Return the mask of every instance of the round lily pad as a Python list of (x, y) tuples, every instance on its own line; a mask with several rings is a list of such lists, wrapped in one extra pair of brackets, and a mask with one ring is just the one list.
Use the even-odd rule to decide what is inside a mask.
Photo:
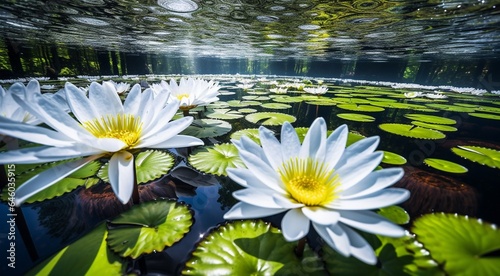
[(397, 224), (403, 225), (409, 223), (410, 219), (410, 217), (408, 213), (402, 208), (398, 206), (394, 205), (395, 206), (390, 206), (383, 208), (382, 208), (377, 211), (378, 214), (383, 216), (388, 219)]
[(215, 137), (223, 135), (231, 131), (232, 127), (229, 123), (221, 120), (211, 119), (201, 119), (197, 120), (194, 120), (191, 125), (181, 132), (182, 135), (188, 135), (200, 138)]
[(381, 125), (380, 123), (379, 128), (390, 133), (407, 137), (422, 139), (442, 139), (446, 137), (446, 135), (440, 131), (429, 129), (408, 124), (386, 123)]
[(431, 255), (444, 269), (448, 275), (500, 275), (500, 257), (492, 253), (500, 251), (500, 231), (496, 226), (483, 222), (480, 220), (455, 214), (434, 213), (423, 216), (416, 219), (411, 230), (417, 235), (417, 239), (429, 250)]
[(337, 117), (347, 120), (351, 121), (364, 122), (371, 122), (375, 121), (375, 118), (371, 116), (363, 114), (351, 113), (341, 113), (337, 114)]
[(281, 103), (266, 103), (262, 104), (263, 109), (264, 108), (275, 109), (287, 109), (292, 107), (292, 106), (287, 104)]
[(263, 221), (246, 220), (227, 223), (215, 229), (200, 242), (182, 271), (181, 275), (324, 275), (324, 270), (322, 262), (306, 244), (302, 259), (298, 258), (294, 252), (297, 242), (286, 242), (280, 230)]
[(456, 120), (448, 118), (433, 115), (421, 114), (405, 114), (404, 116), (409, 119), (428, 123), (435, 124), (444, 124), (449, 125), (456, 124)]
[(395, 165), (401, 165), (406, 164), (407, 160), (402, 156), (398, 154), (388, 151), (383, 151), (384, 155), (382, 160), (381, 162), (386, 164)]
[(469, 116), (480, 118), (495, 120), (500, 120), (500, 115), (493, 114), (489, 113), (485, 113), (473, 112), (472, 113), (468, 113)]
[(243, 96), (242, 99), (254, 101), (265, 101), (270, 99), (270, 97), (266, 96)]
[(253, 113), (257, 112), (257, 110), (252, 108), (242, 108), (237, 110), (239, 111), (237, 112), (244, 113)]
[(397, 102), (372, 102), (369, 104), (376, 106), (388, 108), (403, 109), (408, 109), (416, 111), (432, 112), (436, 111), (434, 109), (424, 106), (416, 104), (405, 103)]
[(272, 112), (258, 112), (260, 113), (255, 113), (245, 116), (245, 119), (250, 122), (257, 124), (267, 125), (272, 126), (282, 125), (283, 123), (288, 121), (288, 122), (292, 123), (296, 121), (296, 117), (293, 116), (288, 114)]
[(386, 110), (382, 107), (374, 106), (370, 105), (366, 105), (348, 104), (340, 104), (336, 106), (339, 107), (339, 108), (351, 111), (370, 112), (380, 112)]
[(226, 101), (230, 107), (243, 107), (252, 106), (261, 105), (261, 102), (255, 101), (245, 101), (235, 100)]
[(243, 117), (243, 115), (237, 111), (236, 111), (229, 109), (213, 109), (213, 111), (209, 113), (206, 114), (206, 117), (214, 119), (227, 119), (225, 120), (233, 119), (237, 119)]
[(451, 173), (465, 173), (469, 170), (467, 168), (456, 163), (449, 161), (441, 159), (433, 158), (427, 158), (423, 160), (425, 164), (435, 169)]
[(228, 167), (229, 168), (241, 167), (245, 167), (244, 163), (240, 159), (237, 148), (232, 144), (227, 143), (225, 144), (219, 144), (212, 146), (208, 146), (197, 148), (188, 158), (190, 165), (200, 171), (207, 173), (218, 175), (227, 175), (226, 171)]
[(349, 131), (346, 144), (346, 147), (364, 138), (366, 138), (365, 136), (359, 133), (351, 131)]
[(477, 163), (488, 166), (492, 168), (500, 168), (500, 151), (492, 149), (475, 146), (457, 146), (459, 147), (451, 148), (452, 152), (464, 158)]
[(459, 106), (448, 104), (430, 103), (431, 104), (426, 104), (426, 106), (434, 109), (438, 109), (442, 110), (458, 112), (465, 112), (469, 113), (471, 112), (475, 112), (475, 108), (471, 108), (467, 107)]
[(334, 106), (338, 104), (330, 99), (319, 99), (317, 100), (312, 100), (306, 101), (307, 104), (321, 106)]
[(260, 144), (260, 139), (259, 132), (258, 128), (255, 128), (251, 129), (244, 129), (237, 131), (232, 134), (230, 138), (233, 139), (237, 140), (241, 139), (242, 136), (246, 136), (255, 142), (259, 144)]
[(437, 131), (453, 132), (458, 130), (457, 128), (449, 125), (435, 124), (428, 123), (419, 121), (412, 121), (411, 123), (414, 125), (430, 129), (439, 130)]
[(283, 103), (293, 103), (302, 102), (304, 99), (302, 97), (284, 96), (279, 96), (277, 97), (273, 97), (273, 101)]
[(108, 246), (122, 257), (130, 257), (135, 259), (145, 253), (150, 253), (154, 251), (162, 251), (167, 246), (171, 246), (183, 238), (186, 233), (188, 233), (193, 223), (193, 215), (191, 210), (185, 205), (174, 200), (164, 199), (158, 199), (158, 200), (146, 202), (136, 205), (113, 220), (108, 225)]
[[(175, 159), (171, 153), (167, 151), (153, 150), (147, 150), (145, 151), (139, 152), (135, 158), (136, 178), (138, 184), (143, 184), (152, 181), (161, 177), (167, 174), (174, 164)], [(102, 166), (97, 175), (105, 182), (109, 182), (108, 174), (109, 162)]]

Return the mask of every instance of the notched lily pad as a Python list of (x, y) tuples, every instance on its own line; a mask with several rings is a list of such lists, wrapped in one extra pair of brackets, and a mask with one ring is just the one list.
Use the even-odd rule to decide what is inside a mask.
[(433, 213), (422, 216), (416, 219), (411, 230), (417, 235), (417, 240), (423, 243), (425, 247), (429, 250), (431, 255), (444, 269), (448, 275), (500, 275), (500, 258), (498, 255), (500, 248), (500, 231), (496, 226), (483, 222), (480, 220), (455, 214)]
[(263, 108), (274, 109), (287, 109), (292, 107), (293, 106), (283, 103), (265, 103), (261, 105)]
[(208, 173), (216, 175), (227, 175), (226, 168), (246, 167), (242, 161), (239, 156), (237, 148), (232, 144), (226, 143), (228, 144), (220, 144), (212, 146), (208, 146), (197, 148), (188, 158), (189, 164), (198, 170), (202, 172)]
[(451, 125), (456, 124), (456, 120), (448, 118), (433, 115), (421, 114), (405, 114), (404, 116), (409, 119), (428, 123), (435, 124), (442, 124)]
[(232, 127), (229, 123), (221, 120), (211, 119), (200, 119), (198, 120), (194, 120), (191, 125), (181, 132), (180, 134), (193, 136), (199, 138), (215, 137), (223, 135), (231, 131)]
[(418, 121), (412, 121), (411, 123), (414, 125), (430, 129), (447, 132), (454, 132), (458, 130), (457, 128), (449, 125), (438, 124), (434, 124)]
[(423, 161), (425, 164), (435, 169), (446, 172), (453, 173), (465, 173), (469, 170), (465, 167), (453, 162), (441, 159), (433, 158), (425, 158)]
[(381, 112), (385, 110), (383, 107), (374, 106), (370, 105), (366, 105), (348, 104), (338, 104), (337, 107), (343, 109), (351, 111), (368, 112)]
[(289, 121), (288, 122), (292, 123), (296, 121), (296, 117), (293, 116), (288, 114), (272, 112), (258, 112), (260, 113), (255, 113), (247, 115), (245, 118), (248, 121), (257, 124), (272, 126), (276, 126), (281, 125), (285, 122)]
[(294, 250), (297, 245), (297, 242), (286, 242), (280, 230), (263, 221), (246, 220), (227, 223), (215, 229), (200, 242), (185, 265), (181, 275), (325, 275), (322, 262), (306, 244), (302, 259), (295, 255)]
[(217, 119), (224, 119), (228, 120), (233, 119), (237, 119), (243, 117), (243, 116), (240, 112), (229, 109), (213, 109), (213, 111), (209, 113), (205, 113), (208, 118)]
[(445, 134), (439, 131), (425, 128), (412, 125), (408, 124), (386, 123), (381, 125), (380, 123), (379, 128), (385, 131), (390, 133), (407, 137), (422, 139), (432, 139), (436, 140), (445, 138), (446, 136)]
[(371, 116), (363, 114), (351, 113), (341, 113), (337, 114), (337, 118), (338, 117), (346, 120), (360, 122), (371, 122), (375, 121), (375, 118)]
[(381, 162), (386, 164), (395, 165), (401, 165), (406, 164), (407, 160), (402, 156), (398, 154), (388, 151), (383, 151), (384, 155), (382, 160)]
[(492, 168), (500, 168), (500, 151), (488, 148), (481, 147), (477, 146), (457, 146), (459, 147), (451, 148), (452, 152), (464, 158), (477, 163), (488, 166)]
[(237, 131), (232, 134), (231, 134), (230, 138), (233, 139), (237, 140), (241, 139), (242, 136), (246, 136), (252, 140), (260, 145), (260, 141), (259, 130), (258, 128), (252, 128), (248, 129), (244, 129)]
[(183, 238), (186, 233), (188, 233), (193, 223), (193, 215), (191, 210), (186, 205), (173, 200), (163, 199), (153, 201), (145, 202), (138, 205), (134, 205), (131, 209), (121, 214), (108, 224), (108, 236), (107, 240), (108, 246), (122, 257), (130, 257), (135, 259), (144, 254), (150, 253), (154, 251), (162, 251), (167, 246), (171, 246)]

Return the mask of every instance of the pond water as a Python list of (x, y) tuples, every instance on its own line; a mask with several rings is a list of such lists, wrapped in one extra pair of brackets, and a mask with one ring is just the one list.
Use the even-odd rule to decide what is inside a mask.
[[(500, 134), (500, 66), (499, 1), (322, 1), (284, 0), (268, 1), (184, 0), (130, 1), (86, 0), (81, 1), (5, 1), (0, 4), (0, 70), (1, 86), (7, 90), (15, 81), (27, 84), (32, 77), (40, 81), (42, 93), (60, 91), (68, 81), (83, 89), (93, 81), (111, 80), (133, 85), (139, 82), (144, 89), (163, 80), (185, 76), (217, 81), (220, 86), (219, 101), (189, 111), (196, 121), (186, 134), (200, 137), (209, 149), (229, 143), (243, 133), (252, 137), (259, 126), (263, 125), (278, 134), (284, 121), (292, 121), (295, 128), (309, 127), (316, 118), (324, 117), (329, 131), (347, 123), (353, 139), (378, 135), (381, 139), (378, 149), (386, 152), (381, 168), (402, 167), (406, 175), (394, 186), (407, 188), (412, 194), (409, 200), (401, 204), (412, 220), (402, 226), (410, 231), (414, 220), (424, 214), (444, 212), (478, 218), (488, 224), (499, 224)], [(242, 187), (218, 171), (220, 165), (215, 157), (195, 157), (204, 151), (196, 147), (189, 149), (171, 149), (166, 155), (174, 157), (174, 162), (158, 177), (152, 177), (139, 188), (141, 201), (150, 201), (157, 197), (174, 198), (190, 206), (194, 221), (188, 232), (181, 240), (165, 250), (124, 262), (129, 273), (157, 275), (179, 275), (191, 253), (200, 241), (225, 221), (223, 216), (237, 201), (231, 194)], [(1, 258), (8, 261), (11, 232), (15, 233), (15, 270), (2, 261), (2, 275), (22, 275), (43, 261), (131, 207), (120, 204), (108, 184), (93, 174), (96, 184), (90, 188), (82, 185), (35, 203), (25, 203), (17, 212), (15, 230), (6, 223), (0, 225)], [(1, 213), (7, 221), (11, 218), (6, 191), (7, 183), (2, 183)], [(314, 232), (307, 237), (312, 248), (320, 253), (322, 244)], [(283, 214), (264, 218), (278, 228)], [(17, 170), (25, 177), (32, 171), (44, 171), (18, 165)], [(320, 87), (328, 88), (325, 94), (313, 95), (306, 90)], [(498, 263), (499, 245), (487, 252)], [(0, 151), (7, 150), (2, 141)], [(180, 111), (174, 119), (183, 117)], [(430, 274), (439, 275), (434, 269)]]

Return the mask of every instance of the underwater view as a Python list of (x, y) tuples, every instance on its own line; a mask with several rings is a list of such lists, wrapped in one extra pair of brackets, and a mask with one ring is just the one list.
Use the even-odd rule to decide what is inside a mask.
[(0, 2), (0, 213), (1, 275), (500, 275), (500, 72), (500, 1), (307, 0), (151, 0), (13, 1)]

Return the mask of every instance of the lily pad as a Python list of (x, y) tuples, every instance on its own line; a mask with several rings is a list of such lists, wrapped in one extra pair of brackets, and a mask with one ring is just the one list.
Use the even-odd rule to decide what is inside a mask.
[(190, 165), (200, 171), (216, 175), (227, 175), (226, 171), (228, 167), (229, 168), (241, 167), (245, 167), (244, 163), (240, 159), (237, 148), (232, 144), (227, 143), (225, 144), (220, 144), (212, 146), (208, 146), (197, 148), (188, 158)]
[(108, 224), (108, 236), (107, 241), (110, 248), (121, 256), (135, 259), (143, 254), (155, 251), (162, 251), (167, 246), (171, 246), (183, 238), (186, 233), (188, 233), (193, 223), (193, 215), (191, 210), (184, 204), (168, 199), (161, 199), (153, 201), (145, 202), (138, 205), (134, 205), (131, 209), (121, 214), (115, 219)]
[(292, 106), (287, 104), (281, 103), (266, 103), (262, 104), (263, 109), (264, 108), (275, 109), (287, 109), (292, 107)]
[(211, 119), (199, 119), (193, 121), (191, 125), (181, 132), (182, 135), (188, 135), (200, 138), (215, 137), (223, 135), (231, 131), (232, 127), (229, 123), (221, 120)]
[(379, 128), (390, 133), (407, 137), (422, 139), (432, 139), (436, 140), (445, 138), (446, 136), (445, 134), (439, 131), (425, 128), (407, 124), (386, 123), (381, 125), (380, 123)]
[(383, 208), (382, 208), (377, 211), (378, 214), (383, 216), (388, 219), (397, 224), (403, 225), (409, 223), (410, 219), (410, 217), (408, 213), (402, 208), (398, 206), (394, 205), (395, 206), (390, 206)]
[(283, 103), (293, 103), (302, 102), (304, 99), (301, 97), (283, 96), (276, 96), (278, 97), (273, 97), (272, 101)]
[(459, 146), (451, 149), (454, 153), (464, 158), (477, 163), (488, 166), (492, 168), (500, 168), (500, 151), (492, 149), (475, 146)]
[(263, 103), (256, 101), (245, 101), (235, 100), (226, 101), (230, 107), (242, 107), (253, 106), (260, 105)]
[(500, 231), (496, 226), (483, 222), (480, 220), (455, 214), (433, 213), (422, 216), (416, 219), (411, 230), (417, 235), (417, 239), (429, 250), (431, 255), (444, 269), (448, 275), (500, 275), (500, 257), (494, 253), (500, 251)]
[(395, 165), (401, 165), (406, 164), (407, 160), (402, 156), (398, 154), (388, 151), (383, 151), (384, 155), (382, 160), (381, 162), (386, 164)]
[(433, 158), (425, 158), (423, 161), (425, 164), (435, 169), (446, 172), (453, 173), (465, 173), (469, 170), (467, 168), (456, 163), (449, 161), (441, 159)]
[[(145, 151), (139, 152), (135, 158), (136, 178), (138, 184), (143, 184), (152, 181), (161, 177), (167, 174), (174, 164), (175, 160), (171, 153), (167, 151), (153, 150), (147, 150)], [(109, 166), (109, 162), (99, 169), (98, 175), (104, 182), (109, 182), (108, 173)]]
[(469, 116), (480, 118), (495, 120), (500, 120), (500, 115), (492, 114), (488, 113), (484, 113), (472, 112), (473, 113), (468, 113)]
[(419, 121), (412, 121), (411, 123), (414, 125), (430, 129), (447, 132), (453, 132), (458, 130), (457, 128), (449, 125), (435, 124), (428, 123)]
[(266, 96), (244, 96), (241, 98), (245, 100), (258, 101), (265, 101), (270, 99), (270, 97)]
[(359, 133), (351, 131), (349, 131), (346, 144), (346, 147), (362, 139), (366, 138), (365, 136)]
[(229, 109), (213, 109), (213, 112), (208, 113), (205, 115), (209, 118), (216, 119), (225, 119), (229, 120), (230, 119), (237, 119), (243, 117), (243, 115), (237, 111), (236, 111)]
[(305, 102), (310, 105), (325, 106), (334, 106), (338, 104), (330, 99), (319, 99), (317, 100), (310, 100)]
[(242, 108), (237, 110), (239, 111), (237, 112), (244, 113), (253, 113), (257, 112), (257, 110), (252, 108)]
[(341, 113), (337, 114), (337, 117), (347, 120), (351, 121), (364, 122), (371, 122), (375, 121), (375, 118), (371, 116), (363, 114), (351, 113)]
[(382, 107), (374, 106), (370, 105), (366, 105), (348, 104), (340, 104), (336, 106), (339, 107), (339, 108), (351, 111), (368, 112), (380, 112), (386, 110)]
[(261, 220), (254, 221), (246, 220), (227, 223), (215, 229), (200, 242), (190, 258), (186, 263), (181, 275), (324, 275), (324, 269), (321, 261), (306, 244), (303, 257), (299, 258), (295, 255), (294, 250), (297, 245), (297, 242), (286, 242), (280, 230)]
[(456, 120), (448, 118), (433, 115), (421, 114), (405, 114), (404, 116), (409, 119), (428, 123), (437, 124), (442, 124), (451, 125), (456, 124)]
[(237, 131), (232, 134), (230, 138), (233, 139), (237, 140), (241, 139), (241, 136), (246, 136), (252, 140), (260, 145), (260, 139), (259, 132), (258, 128), (251, 128), (249, 129), (244, 129)]
[(438, 109), (442, 110), (458, 112), (467, 112), (465, 113), (475, 112), (475, 108), (470, 108), (466, 107), (447, 104), (432, 103), (430, 104), (426, 104), (426, 106), (434, 109)]
[(108, 248), (106, 242), (107, 232), (105, 223), (101, 223), (99, 226), (78, 240), (65, 247), (57, 253), (37, 265), (28, 272), (27, 275), (123, 275), (125, 272), (125, 261)]
[(258, 124), (273, 126), (282, 125), (283, 123), (288, 121), (288, 122), (292, 123), (296, 121), (296, 117), (293, 116), (288, 114), (272, 112), (258, 112), (260, 113), (255, 113), (247, 115), (245, 118), (247, 121)]

